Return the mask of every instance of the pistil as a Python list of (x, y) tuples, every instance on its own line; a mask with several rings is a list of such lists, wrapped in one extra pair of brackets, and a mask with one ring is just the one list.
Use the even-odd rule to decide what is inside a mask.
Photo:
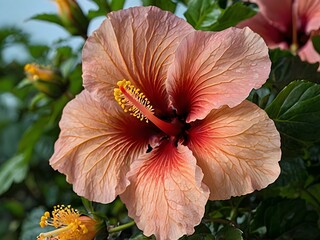
[(151, 121), (155, 125), (162, 131), (169, 136), (178, 136), (181, 131), (181, 126), (177, 123), (169, 123), (164, 121), (160, 119), (154, 115), (153, 108), (150, 104), (149, 100), (145, 96), (140, 90), (136, 88), (132, 85), (130, 81), (123, 80), (116, 83), (119, 87), (114, 89), (114, 95), (116, 100), (122, 108), (123, 108), (125, 112), (130, 112), (130, 114), (136, 117), (141, 120), (146, 120), (146, 122)]

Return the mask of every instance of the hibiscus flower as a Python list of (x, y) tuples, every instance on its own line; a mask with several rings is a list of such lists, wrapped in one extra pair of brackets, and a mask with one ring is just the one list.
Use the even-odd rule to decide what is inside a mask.
[(255, 16), (242, 22), (237, 26), (242, 27), (250, 27), (255, 32), (262, 36), (269, 47), (272, 48), (291, 49), (293, 52), (298, 54), (302, 60), (312, 63), (320, 62), (320, 55), (314, 48), (312, 42), (312, 37), (320, 34), (320, 0), (281, 0), (283, 1), (275, 0), (251, 0), (249, 1), (257, 4), (260, 10)]
[(55, 153), (49, 161), (53, 168), (65, 174), (77, 194), (101, 203), (110, 203), (119, 195), (128, 208), (128, 213), (147, 237), (153, 234), (159, 239), (177, 239), (185, 234), (193, 234), (195, 225), (199, 224), (204, 214), (207, 200), (220, 200), (249, 193), (265, 187), (279, 176), (280, 138), (273, 122), (264, 111), (245, 99), (253, 88), (259, 88), (267, 79), (271, 66), (267, 47), (261, 37), (248, 29), (231, 28), (221, 32), (206, 32), (194, 30), (188, 23), (172, 14), (154, 7), (136, 7), (111, 13), (98, 29), (88, 39), (83, 50), (83, 72), (84, 90), (65, 107), (60, 123), (61, 133), (55, 145)]

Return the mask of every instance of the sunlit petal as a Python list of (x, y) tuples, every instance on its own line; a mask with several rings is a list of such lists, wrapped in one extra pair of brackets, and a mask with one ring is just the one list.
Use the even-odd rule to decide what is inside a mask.
[(268, 49), (263, 40), (248, 28), (243, 29), (232, 28), (219, 32), (204, 32), (198, 31), (188, 35), (182, 42), (177, 50), (174, 62), (169, 69), (167, 86), (169, 94), (172, 98), (172, 104), (176, 108), (179, 114), (185, 117), (188, 123), (197, 119), (202, 119), (214, 108), (218, 108), (225, 104), (234, 107), (245, 99), (253, 88), (259, 88), (266, 80), (269, 74), (271, 63), (268, 56)]
[(175, 50), (182, 39), (189, 33), (194, 30), (190, 25), (181, 19), (169, 12), (162, 11), (155, 7), (137, 7), (110, 13), (108, 17), (86, 42), (83, 51), (83, 72), (84, 86), (91, 92), (95, 92), (102, 98), (113, 98), (113, 89), (116, 85), (116, 82), (123, 79), (129, 80), (147, 96), (154, 108), (162, 114), (167, 111), (169, 105), (168, 98), (165, 87), (165, 83), (167, 75), (167, 70), (173, 59)]
[(218, 110), (214, 110), (203, 120), (195, 122), (190, 131), (190, 141), (188, 145), (192, 151), (204, 173), (204, 182), (210, 189), (210, 200), (223, 199), (227, 199), (233, 196), (243, 195), (263, 188), (275, 181), (279, 174), (280, 170), (278, 162), (281, 154), (280, 147), (280, 138), (272, 120), (269, 119), (265, 112), (252, 103), (245, 101), (238, 106), (234, 108), (223, 107)]
[(118, 194), (122, 193), (128, 184), (128, 182), (125, 176), (129, 168), (130, 163), (141, 154), (146, 152), (149, 139), (153, 132), (151, 126), (144, 122), (142, 122), (123, 112), (117, 112), (112, 104), (103, 106), (94, 100), (87, 91), (84, 91), (65, 107), (60, 124), (61, 132), (58, 140), (55, 145), (55, 152), (49, 161), (52, 167), (67, 176), (67, 181), (73, 184), (74, 191), (79, 195), (91, 200), (105, 203), (113, 201)]
[(149, 236), (153, 234), (159, 239), (177, 239), (185, 234), (192, 234), (194, 231), (194, 226), (199, 224), (204, 212), (204, 207), (209, 195), (208, 189), (202, 182), (203, 174), (198, 166), (196, 166), (196, 161), (190, 150), (187, 147), (179, 145), (178, 147), (173, 146), (169, 141), (168, 143), (162, 143), (159, 147), (154, 149), (151, 153), (146, 154), (132, 164), (128, 177), (131, 183), (126, 190), (121, 196), (121, 198), (128, 208), (129, 216), (133, 217), (138, 227), (143, 230), (145, 235)]

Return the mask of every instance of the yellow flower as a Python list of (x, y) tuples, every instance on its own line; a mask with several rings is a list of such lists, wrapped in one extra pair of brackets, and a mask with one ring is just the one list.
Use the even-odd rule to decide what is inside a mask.
[(97, 222), (93, 219), (87, 216), (81, 216), (78, 210), (74, 209), (69, 206), (58, 205), (54, 207), (54, 209), (51, 214), (51, 216), (49, 212), (45, 212), (41, 219), (39, 224), (43, 228), (47, 226), (51, 226), (56, 228), (55, 230), (44, 233), (40, 233), (37, 239), (40, 240), (71, 240), (75, 239), (80, 240), (90, 240), (94, 238), (97, 232)]

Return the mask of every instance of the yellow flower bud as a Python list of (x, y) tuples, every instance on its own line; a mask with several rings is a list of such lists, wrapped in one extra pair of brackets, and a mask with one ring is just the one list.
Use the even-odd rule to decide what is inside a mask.
[(62, 76), (57, 72), (48, 67), (42, 66), (35, 64), (26, 64), (24, 68), (25, 73), (27, 77), (39, 91), (53, 98), (57, 98), (61, 96), (65, 91), (67, 86), (67, 84), (63, 82)]

